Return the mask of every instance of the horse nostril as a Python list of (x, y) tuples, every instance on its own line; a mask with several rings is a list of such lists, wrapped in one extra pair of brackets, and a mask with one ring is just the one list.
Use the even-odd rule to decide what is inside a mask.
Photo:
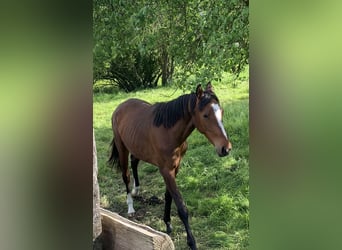
[(221, 152), (223, 156), (224, 156), (228, 155), (229, 151), (229, 149), (227, 149), (224, 145), (222, 148), (222, 152)]

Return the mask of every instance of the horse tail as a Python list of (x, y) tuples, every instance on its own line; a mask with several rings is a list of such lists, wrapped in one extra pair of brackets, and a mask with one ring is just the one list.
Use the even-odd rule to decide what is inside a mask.
[(114, 141), (114, 138), (113, 138), (110, 145), (111, 149), (111, 153), (109, 158), (107, 162), (107, 164), (113, 168), (115, 165), (117, 169), (117, 170), (121, 170), (121, 168), (119, 160), (119, 153)]

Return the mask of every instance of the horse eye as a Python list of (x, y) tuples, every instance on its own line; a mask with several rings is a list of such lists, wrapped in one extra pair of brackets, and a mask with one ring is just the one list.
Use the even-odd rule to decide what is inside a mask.
[(207, 119), (209, 116), (206, 114), (204, 114), (203, 117)]

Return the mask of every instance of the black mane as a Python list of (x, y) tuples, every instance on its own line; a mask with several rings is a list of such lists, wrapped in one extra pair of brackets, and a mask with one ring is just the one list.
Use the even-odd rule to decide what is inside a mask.
[[(197, 100), (196, 94), (192, 93), (190, 94), (183, 95), (175, 99), (168, 102), (163, 102), (154, 104), (154, 119), (153, 124), (158, 127), (162, 125), (166, 128), (170, 128), (174, 126), (176, 122), (188, 115), (191, 115), (194, 111), (196, 103), (196, 98)], [(213, 92), (204, 91), (199, 103), (199, 109), (201, 110), (213, 99), (219, 102), (218, 98), (216, 96)]]
[[(177, 121), (183, 118), (188, 114), (193, 112), (195, 108), (196, 102), (196, 95), (194, 93), (190, 94), (183, 95), (175, 99), (168, 102), (155, 103), (154, 114), (154, 119), (153, 124), (158, 127), (162, 125), (166, 128), (170, 128), (174, 126)], [(190, 106), (190, 111), (189, 109)]]

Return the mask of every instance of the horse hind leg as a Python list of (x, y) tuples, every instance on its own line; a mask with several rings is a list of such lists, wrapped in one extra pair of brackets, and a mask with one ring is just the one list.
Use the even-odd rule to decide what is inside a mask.
[(127, 199), (126, 201), (128, 206), (128, 216), (133, 216), (135, 212), (133, 205), (133, 201), (131, 191), (129, 187), (130, 181), (130, 172), (128, 166), (128, 154), (129, 154), (128, 150), (124, 147), (122, 143), (120, 143), (121, 147), (118, 148), (122, 149), (119, 151), (121, 152), (120, 157), (120, 165), (122, 173), (122, 178), (124, 182), (126, 187)]
[(134, 216), (135, 212), (133, 205), (133, 199), (131, 193), (128, 193), (127, 196), (128, 213), (128, 215), (129, 217)]
[(132, 196), (138, 196), (139, 194), (140, 189), (140, 185), (138, 176), (138, 172), (137, 168), (138, 168), (139, 159), (137, 158), (133, 155), (131, 155), (131, 165), (133, 173), (134, 181), (133, 189), (132, 190)]
[(122, 174), (125, 185), (126, 185), (127, 199), (126, 201), (128, 206), (128, 216), (133, 216), (135, 212), (133, 205), (133, 200), (131, 192), (129, 187), (130, 179), (130, 175), (128, 167), (127, 167), (126, 171)]

